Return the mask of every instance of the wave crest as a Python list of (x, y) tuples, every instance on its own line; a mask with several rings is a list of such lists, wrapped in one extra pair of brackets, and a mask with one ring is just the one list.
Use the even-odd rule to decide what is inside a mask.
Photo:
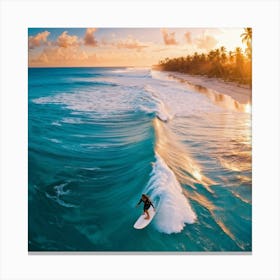
[(192, 209), (187, 198), (183, 194), (180, 184), (177, 180), (175, 175), (168, 167), (160, 156), (156, 153), (156, 161), (153, 165), (153, 169), (151, 173), (151, 177), (144, 191), (149, 194), (152, 200), (156, 202), (157, 214), (154, 219), (154, 224), (158, 231), (163, 232), (168, 234), (180, 232), (184, 227), (186, 223), (194, 223), (196, 219), (196, 215)]

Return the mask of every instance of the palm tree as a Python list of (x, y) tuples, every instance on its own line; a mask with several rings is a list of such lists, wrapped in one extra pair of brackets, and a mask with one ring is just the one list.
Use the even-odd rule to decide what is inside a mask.
[(215, 57), (217, 62), (220, 62), (220, 49), (216, 48), (218, 49), (215, 49)]
[(209, 62), (211, 62), (211, 64), (214, 60), (215, 56), (215, 53), (212, 49), (207, 55)]
[(252, 55), (252, 28), (251, 28), (247, 27), (249, 28), (244, 28), (244, 34), (243, 32), (240, 36), (242, 39), (242, 43), (246, 43), (247, 47), (246, 49), (246, 53), (248, 58), (251, 59)]
[(237, 64), (241, 64), (239, 63), (243, 62), (243, 60), (242, 49), (240, 47), (236, 47), (235, 50), (236, 65)]
[(232, 63), (233, 63), (234, 59), (234, 53), (231, 51), (229, 51), (229, 55), (228, 59), (229, 57), (229, 62)]
[[(234, 51), (227, 52), (226, 48), (222, 46), (216, 49), (211, 50), (207, 53), (202, 53), (194, 52), (193, 54), (189, 54), (183, 57), (171, 58), (165, 58), (160, 61), (160, 65), (162, 70), (172, 71), (176, 71), (196, 75), (205, 75), (209, 77), (214, 77), (223, 78), (223, 79), (251, 85), (252, 77), (252, 71), (251, 66), (252, 62), (248, 55), (248, 51), (251, 48), (246, 49), (247, 58), (244, 52), (240, 47), (236, 47)], [(246, 44), (250, 47), (252, 34), (251, 29), (247, 28), (242, 36), (244, 43), (247, 39)]]
[(220, 47), (220, 52), (223, 53), (225, 53), (226, 52), (226, 48), (223, 46)]
[(241, 56), (242, 54), (242, 49), (240, 47), (236, 47), (235, 50), (235, 56)]
[(243, 75), (243, 71), (244, 57), (242, 53), (242, 49), (240, 47), (236, 47), (235, 50), (235, 74), (238, 79), (239, 77), (239, 80), (242, 80)]
[(224, 64), (226, 61), (227, 57), (226, 52), (226, 48), (223, 46), (220, 47), (221, 58), (221, 62)]
[(242, 39), (242, 43), (246, 43), (246, 44), (248, 48), (251, 47), (252, 37), (252, 28), (244, 28), (244, 34), (243, 32), (240, 36)]
[(206, 61), (206, 57), (204, 53), (200, 54), (200, 62), (204, 62), (203, 63)]

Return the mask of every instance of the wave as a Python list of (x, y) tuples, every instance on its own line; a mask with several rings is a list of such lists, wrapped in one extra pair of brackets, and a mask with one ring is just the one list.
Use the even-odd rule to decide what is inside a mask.
[[(59, 87), (64, 86), (71, 87), (76, 86), (81, 87), (79, 86), (90, 87), (102, 87), (106, 86), (113, 87), (117, 87), (118, 85), (117, 83), (101, 80), (90, 80), (89, 77), (86, 81), (86, 79), (79, 79), (75, 78), (74, 80), (73, 77), (70, 81), (70, 79), (64, 82), (55, 82), (53, 83), (49, 82), (49, 83), (44, 85), (44, 86), (51, 87)], [(32, 87), (42, 87), (42, 85), (40, 84), (32, 84)]]
[(147, 71), (151, 68), (148, 67), (127, 67), (119, 69), (114, 69), (110, 72), (115, 73), (125, 73), (132, 72)]
[(169, 234), (181, 232), (186, 224), (193, 224), (196, 220), (196, 215), (191, 207), (186, 194), (180, 183), (193, 187), (195, 189), (195, 183), (201, 183), (211, 194), (213, 192), (209, 185), (214, 183), (213, 181), (203, 175), (200, 168), (190, 156), (184, 147), (167, 126), (167, 124), (156, 118), (153, 121), (156, 139), (155, 148), (155, 156), (156, 160), (153, 164), (153, 169), (150, 175), (151, 177), (147, 185), (144, 190), (151, 198), (155, 202), (157, 210), (157, 214), (154, 220), (154, 225), (158, 231)]
[[(210, 188), (215, 182), (203, 174), (202, 169), (196, 161), (191, 156), (188, 152), (186, 147), (172, 130), (173, 124), (173, 119), (182, 112), (186, 112), (186, 108), (191, 107), (185, 102), (177, 102), (184, 98), (187, 93), (178, 91), (170, 92), (170, 89), (164, 89), (164, 86), (156, 84), (145, 85), (145, 90), (150, 93), (152, 100), (157, 104), (155, 111), (156, 118), (153, 119), (153, 126), (155, 134), (155, 145), (154, 150), (156, 160), (154, 164), (150, 179), (144, 191), (148, 193), (153, 201), (155, 201), (158, 209), (154, 224), (158, 231), (163, 232), (167, 234), (181, 232), (185, 225), (196, 222), (196, 215), (190, 205), (188, 198), (194, 198), (182, 185), (189, 187), (195, 190), (197, 189), (196, 185), (198, 184), (206, 189), (209, 194), (213, 194), (215, 192)], [(201, 195), (195, 199), (199, 203), (207, 208), (214, 209), (214, 206), (209, 203), (205, 196)], [(178, 109), (178, 104), (182, 105)]]
[[(50, 104), (60, 105), (67, 109), (71, 110), (72, 114), (81, 112), (86, 113), (93, 113), (95, 118), (97, 114), (103, 118), (105, 116), (109, 116), (121, 114), (128, 114), (138, 112), (150, 113), (154, 112), (155, 103), (148, 98), (150, 94), (140, 89), (136, 90), (125, 87), (120, 91), (112, 92), (110, 89), (106, 88), (91, 90), (80, 90), (72, 93), (68, 92), (61, 93), (51, 96), (45, 96), (32, 99), (32, 102), (39, 105)], [(59, 123), (53, 123), (53, 125), (57, 125)]]
[(196, 219), (196, 215), (192, 209), (187, 199), (184, 195), (181, 188), (180, 184), (177, 180), (175, 175), (168, 167), (161, 157), (156, 153), (156, 161), (153, 165), (153, 169), (151, 173), (151, 177), (144, 191), (144, 192), (149, 194), (152, 200), (156, 202), (157, 214), (154, 219), (154, 224), (159, 231), (169, 234), (179, 232), (183, 229), (186, 223), (194, 223)]
[(165, 122), (166, 122), (174, 118), (174, 115), (170, 113), (170, 110), (168, 110), (166, 105), (164, 103), (158, 96), (157, 92), (150, 86), (146, 86), (145, 89), (147, 91), (151, 94), (153, 101), (157, 104), (156, 115), (159, 119)]
[(201, 168), (194, 160), (190, 155), (187, 150), (185, 146), (179, 141), (174, 133), (168, 128), (167, 124), (163, 123), (157, 119), (154, 119), (154, 126), (157, 140), (155, 149), (157, 153), (161, 156), (169, 167), (174, 173), (180, 182), (187, 185), (192, 186), (195, 190), (195, 183), (201, 184), (211, 193), (213, 193), (212, 189), (209, 186), (215, 183), (209, 178), (203, 175)]
[[(172, 122), (167, 123), (155, 118), (153, 122), (156, 137), (155, 150), (156, 161), (153, 166), (151, 177), (144, 191), (150, 196), (157, 206), (157, 214), (154, 219), (154, 225), (158, 231), (168, 234), (181, 232), (184, 228), (186, 224), (191, 224), (196, 222), (197, 216), (190, 204), (189, 199), (196, 202), (208, 210), (213, 219), (219, 228), (241, 248), (242, 245), (230, 230), (223, 222), (220, 218), (215, 215), (215, 211), (218, 207), (206, 197), (209, 195), (217, 196), (210, 186), (216, 184), (213, 180), (204, 175), (201, 168), (189, 154), (185, 146), (181, 143), (176, 134), (172, 132)], [(205, 188), (208, 194), (200, 194), (200, 187)], [(181, 184), (191, 187), (189, 190), (183, 187)]]

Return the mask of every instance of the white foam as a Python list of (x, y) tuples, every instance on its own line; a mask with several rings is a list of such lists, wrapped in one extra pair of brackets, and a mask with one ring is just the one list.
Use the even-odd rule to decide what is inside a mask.
[(81, 124), (85, 123), (80, 119), (82, 118), (63, 118), (62, 122), (61, 120), (62, 123), (75, 124)]
[(59, 140), (54, 138), (47, 138), (50, 142), (57, 143), (61, 143), (63, 142)]
[(186, 223), (190, 224), (195, 222), (196, 218), (196, 215), (192, 209), (187, 198), (183, 194), (181, 185), (177, 180), (174, 174), (168, 167), (162, 159), (157, 153), (156, 156), (156, 161), (153, 166), (153, 169), (151, 173), (151, 177), (144, 191), (146, 193), (151, 197), (152, 201), (160, 201), (156, 203), (157, 213), (154, 219), (154, 223), (153, 223), (158, 231), (169, 234), (174, 233), (180, 232), (184, 227)]
[(144, 72), (149, 72), (150, 68), (148, 67), (127, 67), (123, 69), (115, 69), (110, 72), (117, 73), (125, 73), (132, 72), (136, 73), (142, 71), (140, 72), (146, 71)]
[(77, 208), (77, 206), (69, 203), (67, 203), (59, 198), (60, 197), (54, 196), (52, 196), (47, 193), (45, 193), (46, 197), (54, 201), (60, 205), (68, 208)]
[(173, 80), (169, 78), (167, 73), (156, 71), (151, 71), (152, 78), (150, 84), (144, 88), (149, 92), (152, 93), (153, 97), (161, 101), (167, 109), (169, 115), (174, 116), (181, 116), (183, 117), (203, 112), (217, 112), (223, 111), (223, 108), (219, 107), (212, 103), (206, 95), (200, 94), (197, 93), (188, 89), (185, 85)]
[(101, 170), (101, 168), (97, 167), (81, 167), (79, 168), (83, 170), (94, 171)]
[(51, 125), (57, 126), (61, 126), (61, 124), (59, 122), (55, 121), (51, 123), (53, 124)]
[(149, 86), (145, 86), (145, 90), (146, 90), (152, 94), (152, 98), (155, 102), (157, 105), (156, 114), (159, 119), (166, 122), (166, 121), (170, 121), (168, 120), (173, 119), (174, 115), (172, 115), (166, 107), (166, 106), (158, 96), (158, 95), (154, 89), (150, 86), (148, 85)]
[(55, 104), (60, 105), (75, 112), (85, 112), (92, 113), (90, 112), (99, 113), (103, 115), (110, 115), (114, 112), (117, 113), (121, 113), (133, 110), (137, 111), (141, 109), (140, 106), (146, 104), (148, 100), (145, 100), (142, 92), (135, 92), (134, 88), (130, 89), (126, 88), (127, 89), (102, 87), (103, 88), (95, 88), (91, 90), (82, 90), (72, 93), (61, 93), (53, 96), (49, 96), (37, 98), (32, 100), (34, 104)]
[(54, 188), (58, 196), (62, 195), (69, 194), (70, 190), (68, 190), (64, 191), (64, 187), (69, 184), (67, 183), (69, 182), (65, 183), (55, 186)]
[(163, 121), (168, 121), (172, 119), (173, 119), (174, 115), (172, 115), (166, 107), (166, 106), (162, 101), (158, 99), (157, 114), (158, 117)]
[(70, 191), (69, 189), (65, 191), (64, 188), (65, 186), (69, 184), (69, 182), (68, 182), (55, 186), (54, 187), (54, 188), (56, 194), (55, 195), (51, 195), (46, 192), (45, 194), (47, 198), (48, 198), (54, 201), (60, 205), (69, 208), (76, 208), (79, 207), (73, 204), (69, 203), (68, 203), (61, 199), (62, 196), (67, 195), (71, 192)]

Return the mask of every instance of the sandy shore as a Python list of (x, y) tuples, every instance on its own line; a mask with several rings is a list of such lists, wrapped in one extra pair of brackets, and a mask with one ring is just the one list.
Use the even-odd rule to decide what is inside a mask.
[(167, 72), (171, 78), (179, 79), (181, 82), (185, 82), (193, 86), (201, 87), (202, 88), (209, 89), (220, 94), (230, 95), (233, 99), (242, 104), (251, 104), (252, 96), (252, 89), (245, 85), (239, 85), (233, 82), (226, 82), (221, 79), (215, 78), (209, 78), (204, 76), (194, 75), (185, 74), (177, 72)]

